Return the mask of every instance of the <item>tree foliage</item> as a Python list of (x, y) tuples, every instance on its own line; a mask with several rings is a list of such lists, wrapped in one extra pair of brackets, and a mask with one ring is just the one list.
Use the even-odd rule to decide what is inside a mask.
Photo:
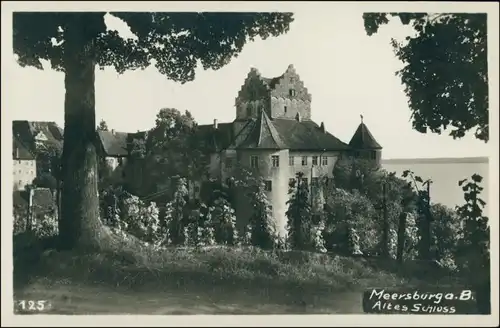
[(289, 185), (289, 194), (290, 198), (287, 202), (288, 208), (286, 212), (288, 233), (288, 243), (292, 249), (301, 250), (315, 250), (315, 245), (314, 227), (316, 222), (313, 222), (313, 218), (309, 192), (308, 182), (306, 181), (302, 172), (296, 173), (296, 178), (291, 181)]
[(294, 16), (289, 13), (201, 13), (115, 12), (110, 14), (124, 21), (136, 38), (122, 39), (117, 31), (108, 29), (105, 22), (105, 12), (16, 12), (13, 16), (13, 50), (19, 65), (43, 69), (42, 60), (48, 60), (54, 69), (65, 73), (65, 108), (64, 145), (62, 163), (63, 174), (62, 213), (60, 229), (61, 247), (68, 248), (79, 246), (89, 248), (99, 248), (101, 224), (99, 220), (97, 189), (97, 153), (95, 110), (95, 67), (113, 66), (119, 74), (131, 69), (143, 69), (153, 64), (161, 74), (174, 81), (183, 83), (193, 80), (199, 62), (204, 69), (220, 69), (240, 53), (246, 43), (258, 37), (264, 39), (287, 32)]
[(470, 283), (476, 288), (478, 305), (481, 314), (491, 314), (491, 277), (490, 270), (491, 266), (490, 251), (490, 229), (487, 216), (483, 215), (483, 208), (486, 203), (480, 196), (483, 189), (480, 185), (483, 179), (480, 175), (474, 174), (468, 179), (458, 181), (463, 190), (465, 203), (461, 206), (457, 207), (457, 212), (462, 220), (461, 238), (457, 247), (457, 261), (460, 269), (464, 272)]
[(275, 37), (287, 32), (293, 19), (292, 13), (259, 13), (165, 12), (113, 12), (109, 13), (125, 22), (137, 38), (122, 39), (115, 30), (107, 30), (104, 18), (106, 12), (66, 13), (21, 12), (15, 13), (13, 22), (14, 52), (18, 57), (19, 64), (23, 66), (33, 66), (42, 70), (41, 60), (48, 60), (55, 70), (65, 70), (67, 63), (64, 54), (70, 44), (66, 42), (68, 29), (79, 24), (83, 27), (78, 41), (85, 44), (92, 43), (91, 59), (101, 67), (112, 66), (120, 73), (133, 69), (143, 69), (152, 64), (163, 74), (172, 80), (183, 83), (194, 79), (196, 68), (200, 62), (204, 69), (219, 69), (240, 53), (247, 42), (259, 37), (265, 40), (269, 37)]
[(145, 147), (146, 155), (155, 167), (148, 171), (155, 174), (154, 179), (158, 182), (164, 182), (173, 176), (179, 176), (187, 179), (188, 181), (200, 178), (205, 170), (207, 163), (207, 159), (201, 148), (203, 139), (202, 141), (197, 131), (197, 125), (193, 117), (189, 111), (182, 113), (176, 109), (170, 108), (162, 108), (157, 115), (155, 127), (148, 134)]
[(101, 131), (108, 131), (108, 127), (107, 123), (103, 120), (101, 118), (101, 120), (99, 124), (96, 129), (96, 130)]
[(263, 179), (257, 178), (247, 186), (247, 191), (249, 196), (249, 200), (253, 210), (248, 224), (247, 231), (250, 235), (250, 241), (251, 245), (258, 246), (265, 249), (271, 249), (276, 246), (277, 238), (277, 234), (275, 222), (272, 214), (271, 205), (266, 195), (265, 186)]
[(368, 198), (356, 190), (350, 192), (339, 188), (331, 188), (326, 196), (326, 220), (325, 229), (323, 234), (325, 239), (327, 250), (335, 250), (347, 254), (359, 254), (364, 251), (372, 251), (377, 249), (380, 239), (380, 229), (377, 224), (375, 208)]
[(388, 23), (390, 17), (398, 17), (404, 25), (411, 24), (416, 34), (408, 38), (402, 43), (392, 40), (392, 44), (396, 57), (404, 63), (404, 67), (396, 73), (401, 78), (412, 114), (413, 128), (422, 133), (429, 131), (440, 134), (444, 129), (450, 129), (450, 135), (454, 138), (462, 138), (469, 130), (474, 130), (475, 137), (486, 142), (489, 138), (487, 52), (487, 15), (483, 13), (460, 13), (438, 14), (414, 13), (364, 13), (363, 18), (367, 35), (375, 34), (381, 26)]

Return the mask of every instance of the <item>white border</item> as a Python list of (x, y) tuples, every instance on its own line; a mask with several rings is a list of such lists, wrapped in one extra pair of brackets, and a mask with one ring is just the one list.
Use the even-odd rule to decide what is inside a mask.
[[(13, 1), (1, 3), (2, 45), (2, 111), (1, 115), (2, 139), (2, 208), (2, 325), (17, 326), (121, 326), (125, 327), (142, 325), (155, 326), (238, 326), (242, 325), (291, 326), (395, 326), (498, 326), (498, 252), (499, 248), (498, 227), (498, 116), (499, 109), (498, 102), (498, 54), (499, 26), (498, 21), (499, 3), (471, 2), (314, 2), (271, 2), (209, 1), (205, 2), (191, 1), (154, 2), (144, 1), (116, 2), (96, 1)], [(19, 11), (157, 11), (284, 11), (297, 12), (304, 8), (314, 8), (319, 11), (334, 11), (339, 5), (369, 12), (488, 12), (488, 44), (490, 103), (490, 145), (489, 175), (491, 192), (489, 201), (491, 229), (492, 287), (492, 316), (440, 316), (368, 315), (290, 315), (234, 316), (228, 315), (164, 316), (132, 315), (128, 316), (112, 315), (66, 316), (60, 315), (12, 316), (12, 219), (12, 199), (10, 195), (12, 183), (11, 140), (11, 111), (16, 109), (9, 108), (9, 73), (12, 66), (10, 59), (12, 51), (12, 11)]]

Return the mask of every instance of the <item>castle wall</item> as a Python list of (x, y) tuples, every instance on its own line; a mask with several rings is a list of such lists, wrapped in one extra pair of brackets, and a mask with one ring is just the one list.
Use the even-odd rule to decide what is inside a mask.
[(261, 110), (269, 112), (270, 100), (269, 92), (265, 84), (262, 82), (260, 74), (256, 69), (252, 69), (247, 76), (238, 94), (238, 96), (235, 100), (236, 112), (236, 120), (242, 120), (252, 118), (257, 118)]
[(290, 65), (284, 74), (280, 77), (279, 81), (270, 92), (270, 118), (295, 118), (298, 112), (302, 119), (311, 119), (311, 96), (292, 65)]
[[(265, 180), (271, 182), (271, 190), (266, 192), (269, 202), (272, 207), (272, 211), (278, 234), (282, 236), (286, 235), (286, 223), (287, 221), (285, 213), (287, 208), (289, 175), (288, 160), (288, 150), (245, 150), (239, 152), (237, 155), (240, 165), (251, 170), (256, 174), (260, 175)], [(242, 228), (248, 223), (253, 210), (244, 191), (238, 194), (235, 209), (239, 227)], [(258, 156), (258, 169), (250, 169), (251, 156)], [(272, 156), (279, 156), (279, 167), (273, 167), (272, 160)], [(232, 171), (225, 171), (225, 177), (229, 177)]]

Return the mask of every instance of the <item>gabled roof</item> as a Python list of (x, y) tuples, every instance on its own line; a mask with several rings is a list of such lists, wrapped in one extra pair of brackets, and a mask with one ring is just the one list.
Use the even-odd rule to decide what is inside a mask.
[[(214, 129), (213, 125), (200, 125), (199, 129), (203, 133), (203, 137), (211, 147), (207, 149), (211, 151), (226, 149), (253, 149), (257, 148), (264, 149), (288, 149), (294, 151), (302, 151), (306, 150), (317, 151), (323, 151), (327, 150), (334, 151), (350, 150), (352, 148), (331, 134), (323, 130), (313, 120), (306, 120), (298, 121), (294, 119), (271, 119), (266, 115), (261, 115), (259, 119), (253, 119), (246, 121), (240, 132), (235, 136), (233, 132), (233, 123), (226, 123), (218, 124), (218, 128)], [(213, 147), (216, 142), (217, 148)]]
[(20, 142), (29, 150), (35, 154), (37, 150), (37, 144), (38, 142), (44, 145), (56, 146), (62, 149), (63, 139), (63, 131), (55, 122), (39, 121), (15, 120), (12, 125), (13, 138), (16, 138)]
[(236, 138), (229, 148), (240, 149), (285, 149), (287, 148), (286, 144), (282, 141), (281, 137), (273, 124), (264, 111), (262, 111), (257, 120), (253, 120), (243, 128), (240, 134), (243, 138)]
[(361, 122), (354, 134), (349, 144), (352, 148), (357, 149), (382, 149), (381, 145), (377, 142), (365, 124)]
[(227, 148), (234, 138), (234, 134), (233, 123), (218, 123), (217, 128), (214, 128), (213, 124), (201, 125), (197, 126), (198, 133), (200, 137), (200, 140), (204, 143), (203, 148), (208, 151), (215, 152)]
[(102, 145), (105, 155), (115, 157), (123, 157), (128, 155), (128, 139), (129, 133), (124, 132), (106, 131), (99, 130), (97, 133)]

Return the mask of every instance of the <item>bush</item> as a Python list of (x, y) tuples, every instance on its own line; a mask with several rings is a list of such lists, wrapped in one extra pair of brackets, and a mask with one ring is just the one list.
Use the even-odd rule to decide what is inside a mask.
[(212, 209), (210, 216), (212, 219), (213, 224), (215, 241), (217, 244), (230, 245), (237, 245), (238, 235), (236, 227), (236, 218), (234, 210), (226, 199), (220, 197), (214, 201)]
[(291, 249), (296, 250), (306, 250), (311, 251), (315, 249), (315, 243), (316, 235), (314, 228), (313, 215), (310, 200), (309, 189), (302, 172), (299, 172), (290, 184), (288, 193), (290, 197), (287, 202), (288, 208), (286, 212), (287, 219), (288, 243)]
[(56, 236), (58, 235), (58, 222), (56, 214), (52, 212), (44, 213), (37, 216), (33, 221), (32, 231), (37, 238), (46, 238)]
[(117, 230), (125, 232), (134, 236), (145, 242), (158, 246), (162, 244), (165, 238), (165, 234), (160, 224), (159, 215), (159, 210), (155, 202), (147, 203), (141, 200), (136, 196), (129, 193), (120, 188), (115, 188), (111, 187), (104, 191), (101, 198), (101, 207), (105, 208), (100, 212), (104, 215), (101, 218), (105, 224)]
[(373, 206), (370, 201), (356, 190), (350, 192), (340, 189), (333, 189), (328, 192), (326, 199), (326, 223), (323, 235), (325, 240), (325, 245), (328, 250), (335, 250), (344, 253), (352, 254), (357, 253), (361, 250), (373, 250), (378, 246), (379, 240), (379, 229), (374, 219), (375, 215), (375, 211)]
[(194, 246), (198, 247), (214, 245), (215, 244), (214, 231), (214, 225), (212, 220), (212, 216), (213, 208), (208, 207), (202, 203), (198, 209), (192, 211), (188, 217), (188, 221), (189, 220), (184, 228), (184, 241), (185, 245), (190, 246)]

